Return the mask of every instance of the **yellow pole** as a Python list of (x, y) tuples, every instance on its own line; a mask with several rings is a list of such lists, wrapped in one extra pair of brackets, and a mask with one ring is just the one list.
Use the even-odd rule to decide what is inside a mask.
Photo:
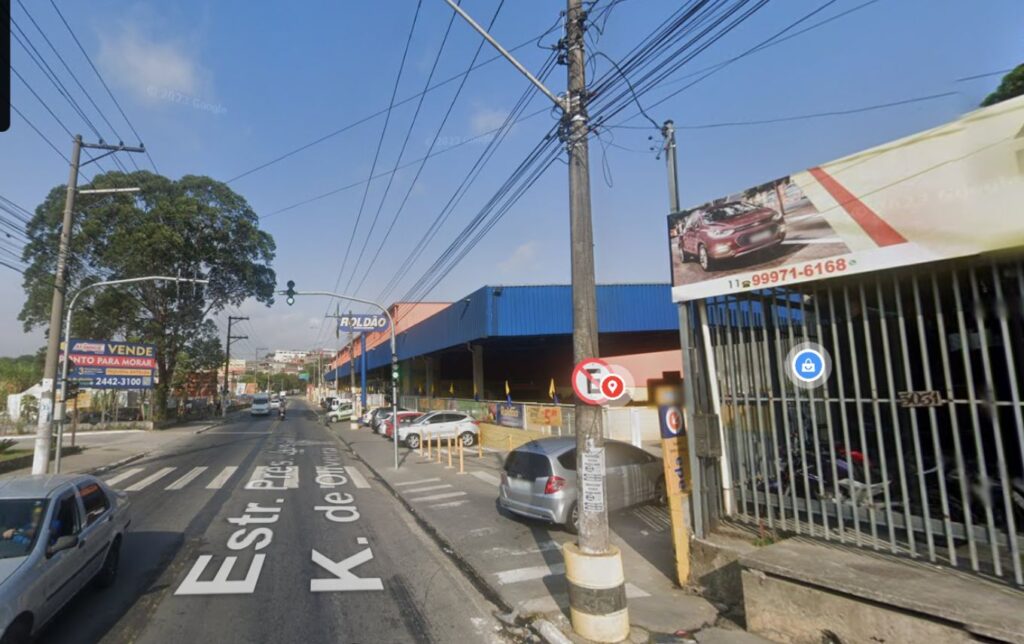
[(512, 441), (511, 434), (506, 434), (508, 451), (512, 451)]
[(429, 461), (431, 458), (432, 452), (430, 439), (429, 435), (425, 436), (423, 440), (425, 440), (427, 445), (427, 449), (426, 456)]
[(483, 454), (482, 433), (477, 435), (478, 458), (483, 458)]
[(453, 439), (450, 435), (448, 438), (447, 453), (447, 457), (448, 461), (447, 468), (453, 468), (452, 459)]
[(459, 469), (459, 474), (463, 474), (464, 472), (463, 442), (460, 439), (457, 443), (458, 447)]
[(442, 459), (441, 448), (442, 443), (441, 442), (441, 437), (440, 436), (436, 437), (435, 436), (437, 449), (436, 458), (437, 463), (441, 463)]
[(420, 440), (418, 446), (418, 453), (421, 458), (423, 455), (423, 440)]

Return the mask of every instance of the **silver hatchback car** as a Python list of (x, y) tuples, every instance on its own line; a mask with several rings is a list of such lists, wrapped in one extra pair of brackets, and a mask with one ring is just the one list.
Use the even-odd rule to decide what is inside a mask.
[[(508, 454), (502, 473), (498, 501), (501, 507), (516, 514), (564, 525), (568, 531), (576, 533), (578, 521), (576, 479), (576, 445), (574, 436), (536, 440), (522, 445)], [(610, 511), (646, 502), (664, 503), (665, 499), (665, 480), (661, 460), (641, 449), (620, 441), (606, 440), (605, 445), (607, 504)]]
[(1, 642), (29, 642), (62, 607), (92, 580), (102, 587), (112, 585), (117, 575), (121, 542), (130, 522), (127, 499), (97, 478), (87, 475), (38, 475), (0, 479), (0, 632)]

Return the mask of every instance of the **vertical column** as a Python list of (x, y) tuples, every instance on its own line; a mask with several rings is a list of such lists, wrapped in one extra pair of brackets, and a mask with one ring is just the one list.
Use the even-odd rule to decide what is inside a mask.
[(473, 393), (480, 399), (484, 399), (484, 380), (483, 357), (483, 345), (472, 345), (472, 373)]
[(360, 360), (361, 404), (361, 409), (365, 410), (367, 406), (366, 368), (367, 370), (366, 359), (366, 343), (365, 334), (360, 334)]

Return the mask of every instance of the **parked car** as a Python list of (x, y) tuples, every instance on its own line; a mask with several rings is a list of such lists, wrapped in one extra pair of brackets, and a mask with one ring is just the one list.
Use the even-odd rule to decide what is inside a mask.
[[(381, 433), (382, 431), (380, 424), (383, 415), (391, 412), (393, 408), (389, 406), (380, 406), (372, 409), (369, 414), (368, 423), (367, 423), (374, 432)], [(409, 410), (401, 406), (396, 409), (399, 411), (409, 411)]]
[(451, 437), (461, 441), (465, 447), (474, 445), (479, 435), (479, 422), (463, 412), (448, 411), (442, 410), (427, 413), (407, 425), (398, 425), (399, 440), (412, 449), (418, 448), (421, 441), (426, 437), (445, 439)]
[(332, 405), (330, 411), (327, 412), (326, 417), (328, 422), (337, 422), (345, 420), (351, 420), (353, 416), (354, 412), (353, 406), (351, 402), (347, 401), (336, 400)]
[(269, 415), (271, 407), (269, 397), (265, 394), (258, 394), (254, 395), (252, 404), (250, 408), (250, 415), (254, 416), (259, 415)]
[(90, 475), (35, 475), (0, 480), (0, 632), (1, 642), (30, 642), (64, 605), (91, 582), (100, 587), (112, 586), (117, 577), (121, 544), (130, 524), (129, 502), (123, 494), (112, 490), (102, 481)]
[(714, 270), (716, 263), (723, 259), (733, 258), (778, 245), (786, 238), (786, 227), (782, 214), (770, 208), (740, 201), (726, 203), (693, 213), (687, 220), (682, 233), (678, 238), (678, 244), (683, 263), (695, 258), (704, 271)]
[[(576, 533), (578, 524), (578, 515), (576, 469), (576, 443), (574, 437), (557, 437), (531, 441), (511, 451), (506, 458), (500, 481), (498, 502), (501, 507), (518, 515), (540, 519), (563, 525), (569, 532)], [(610, 511), (647, 502), (665, 503), (665, 480), (661, 460), (645, 451), (620, 441), (605, 440), (606, 504)]]
[(280, 409), (282, 402), (280, 398), (275, 394), (269, 397), (269, 408), (272, 410), (276, 410)]
[[(381, 433), (385, 436), (389, 438), (393, 436), (394, 426), (392, 419), (392, 413), (390, 412), (383, 416), (379, 425), (381, 428)], [(399, 425), (407, 425), (420, 418), (423, 414), (417, 411), (398, 411)]]

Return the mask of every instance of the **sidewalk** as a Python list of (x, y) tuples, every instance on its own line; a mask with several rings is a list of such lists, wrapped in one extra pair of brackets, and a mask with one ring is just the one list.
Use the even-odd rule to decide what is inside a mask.
[[(82, 452), (61, 458), (61, 473), (98, 473), (142, 458), (155, 451), (171, 447), (174, 443), (184, 440), (223, 421), (218, 420), (193, 421), (174, 428), (159, 430), (118, 430), (82, 432), (77, 435), (75, 444), (84, 448)], [(0, 479), (31, 474), (31, 466), (0, 474)], [(7, 436), (31, 446), (34, 440), (33, 435)], [(70, 445), (70, 435), (65, 437), (65, 446)]]
[[(399, 470), (394, 469), (392, 443), (365, 428), (351, 429), (345, 423), (331, 428), (404, 502), (407, 508), (429, 526), (490, 590), (521, 617), (543, 616), (564, 626), (568, 616), (568, 596), (561, 546), (574, 539), (573, 535), (549, 524), (499, 513), (495, 500), (505, 453), (487, 449), (480, 458), (475, 447), (464, 451), (465, 473), (459, 475), (457, 451), (453, 454), (453, 469), (447, 469), (447, 455), (443, 453), (441, 463), (401, 446)], [(631, 623), (647, 631), (652, 637), (705, 630), (696, 641), (719, 642), (744, 642), (763, 641), (744, 632), (710, 628), (719, 619), (715, 607), (705, 599), (680, 590), (670, 577), (674, 566), (667, 511), (657, 506), (641, 506), (615, 512), (610, 516), (613, 543), (621, 549), (627, 581), (626, 591)]]

